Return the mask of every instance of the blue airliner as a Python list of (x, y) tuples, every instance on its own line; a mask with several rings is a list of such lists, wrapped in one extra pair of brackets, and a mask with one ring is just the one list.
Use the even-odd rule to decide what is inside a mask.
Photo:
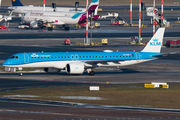
[[(159, 28), (155, 35), (154, 35), (142, 51), (139, 52), (135, 51), (124, 52), (107, 50), (100, 52), (51, 52), (31, 53), (19, 53), (12, 55), (12, 57), (6, 60), (3, 64), (6, 68), (10, 68), (11, 69), (16, 68), (20, 69), (25, 68), (43, 68), (47, 72), (58, 72), (61, 70), (65, 70), (70, 74), (81, 74), (85, 71), (87, 71), (89, 75), (93, 75), (95, 74), (93, 70), (91, 69), (96, 67), (111, 66), (122, 66), (131, 65), (148, 61), (156, 59), (162, 55), (160, 52), (163, 41), (163, 39), (165, 28)], [(19, 74), (22, 75), (22, 73)]]

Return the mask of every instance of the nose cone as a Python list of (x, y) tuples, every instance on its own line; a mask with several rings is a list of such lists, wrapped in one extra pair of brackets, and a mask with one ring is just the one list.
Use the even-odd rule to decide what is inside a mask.
[(6, 66), (11, 65), (12, 64), (11, 60), (7, 60), (1, 65)]

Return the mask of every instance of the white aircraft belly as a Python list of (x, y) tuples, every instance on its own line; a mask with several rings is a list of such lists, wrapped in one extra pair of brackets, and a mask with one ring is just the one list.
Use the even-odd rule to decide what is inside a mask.
[(5, 67), (18, 68), (49, 68), (47, 67), (62, 69), (65, 67), (66, 67), (67, 64), (75, 61), (50, 61), (48, 62), (39, 62), (31, 63), (16, 65), (8, 65)]
[(136, 64), (149, 61), (150, 61), (154, 59), (149, 59), (147, 60), (135, 60), (123, 61), (119, 61), (119, 64), (111, 62), (107, 62), (107, 64), (100, 64), (102, 63), (96, 64), (100, 67), (104, 67), (113, 66), (124, 66)]

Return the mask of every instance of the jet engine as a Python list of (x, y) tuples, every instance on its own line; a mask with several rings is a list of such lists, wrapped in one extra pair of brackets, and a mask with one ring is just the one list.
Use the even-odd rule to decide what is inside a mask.
[(70, 63), (66, 65), (66, 72), (70, 74), (82, 74), (84, 72), (85, 66), (81, 63)]
[(34, 28), (38, 28), (38, 21), (31, 21), (30, 23), (30, 27)]
[(60, 72), (60, 69), (52, 68), (44, 68), (44, 71), (48, 73), (55, 73)]

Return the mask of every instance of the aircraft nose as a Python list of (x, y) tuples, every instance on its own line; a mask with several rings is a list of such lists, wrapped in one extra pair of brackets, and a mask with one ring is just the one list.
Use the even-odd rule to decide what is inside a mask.
[(3, 65), (4, 66), (13, 64), (12, 63), (12, 61), (8, 60), (4, 61), (6, 62), (3, 62), (2, 66)]

